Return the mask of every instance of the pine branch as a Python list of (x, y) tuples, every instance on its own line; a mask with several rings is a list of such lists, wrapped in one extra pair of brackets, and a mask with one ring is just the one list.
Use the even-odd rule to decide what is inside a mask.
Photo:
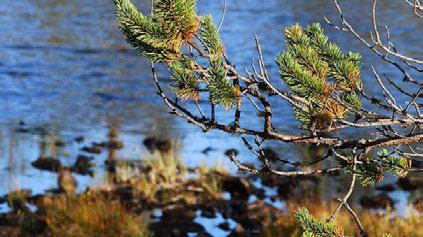
[(204, 41), (205, 50), (210, 54), (218, 55), (223, 56), (224, 51), (222, 42), (219, 35), (218, 30), (215, 25), (210, 14), (201, 18), (201, 22), (200, 35), (203, 43)]
[(162, 62), (175, 60), (180, 57), (180, 53), (181, 39), (177, 36), (167, 34), (166, 30), (162, 25), (158, 23), (158, 19), (153, 17), (147, 17), (141, 14), (131, 2), (130, 0), (114, 0), (119, 25), (127, 40), (133, 47), (137, 48), (140, 54), (155, 62)]
[(210, 79), (207, 84), (213, 104), (217, 104), (222, 106), (223, 108), (228, 109), (232, 108), (239, 102), (241, 94), (239, 88), (230, 83), (226, 76), (227, 72), (223, 66), (223, 62), (221, 56), (211, 55), (209, 59), (210, 65), (207, 71), (208, 76)]
[[(370, 157), (361, 161), (361, 163), (357, 164), (357, 168), (355, 172), (358, 180), (362, 186), (368, 186), (373, 185), (378, 182), (382, 181), (386, 172), (389, 172), (397, 178), (401, 178), (407, 175), (409, 170), (411, 166), (410, 162), (405, 157), (397, 155), (390, 153), (385, 149), (381, 149), (377, 154), (377, 159), (373, 159)], [(352, 165), (348, 165), (346, 168), (346, 172), (352, 174)]]
[(300, 226), (303, 230), (304, 231), (303, 236), (324, 237), (339, 237), (343, 236), (342, 231), (337, 227), (332, 224), (319, 220), (313, 217), (306, 208), (303, 207), (296, 211), (294, 215), (297, 220), (299, 221)]
[(382, 167), (377, 163), (376, 163), (371, 160), (365, 160), (358, 164), (357, 163), (356, 171), (354, 172), (352, 168), (352, 165), (346, 167), (346, 172), (351, 174), (356, 173), (356, 177), (359, 182), (362, 186), (369, 186), (374, 185), (374, 184), (383, 180), (384, 175), (384, 171)]
[(194, 99), (195, 102), (199, 100), (200, 87), (199, 89), (199, 82), (196, 77), (195, 72), (192, 70), (194, 62), (192, 61), (176, 61), (169, 64), (169, 68), (171, 71), (171, 78), (174, 82), (171, 84), (176, 95), (183, 100)]
[(360, 55), (352, 53), (345, 55), (342, 52), (337, 46), (329, 41), (319, 24), (313, 24), (309, 26), (304, 30), (298, 24), (285, 29), (284, 33), (287, 44), (287, 50), (279, 55), (276, 60), (277, 64), (279, 65), (281, 77), (295, 95), (308, 101), (311, 106), (305, 110), (302, 108), (294, 108), (298, 120), (304, 128), (326, 130), (331, 127), (334, 119), (343, 119), (349, 111), (346, 107), (358, 110), (361, 108), (361, 100), (357, 93), (361, 87), (360, 68)]
[(341, 100), (352, 107), (353, 108), (357, 110), (360, 110), (362, 107), (362, 102), (358, 94), (352, 91), (344, 93), (343, 93), (341, 97)]
[(330, 65), (330, 76), (336, 80), (339, 84), (341, 90), (348, 91), (352, 90), (355, 91), (361, 86), (360, 69), (360, 64), (361, 58), (360, 54), (350, 52), (346, 55), (344, 55), (339, 47), (335, 44), (328, 41), (328, 37), (324, 35), (324, 32), (319, 23), (316, 23), (311, 25), (305, 29), (305, 33), (310, 39), (311, 44), (319, 51), (319, 55)]
[(295, 58), (290, 52), (286, 52), (277, 57), (277, 62), (280, 68), (280, 72), (285, 82), (296, 95), (309, 100), (318, 99), (323, 93), (325, 86), (325, 81), (318, 77), (313, 75), (310, 71), (306, 70)]
[(181, 34), (184, 40), (189, 41), (194, 35), (197, 31), (200, 24), (197, 18), (196, 11), (196, 6), (197, 0), (156, 0), (154, 8), (154, 15), (160, 18), (160, 23), (166, 26), (166, 30), (172, 34)]
[(155, 62), (162, 63), (171, 70), (173, 82), (172, 86), (174, 91), (179, 98), (186, 100), (191, 98), (197, 101), (199, 98), (199, 93), (200, 81), (196, 78), (193, 65), (187, 65), (195, 63), (187, 59), (193, 55), (184, 55), (182, 52), (182, 47), (185, 43), (192, 46), (192, 38), (197, 34), (208, 54), (207, 57), (203, 55), (209, 62), (210, 66), (205, 70), (206, 80), (203, 80), (209, 90), (211, 101), (215, 104), (220, 105), (226, 109), (233, 108), (240, 100), (240, 91), (238, 87), (233, 85), (227, 77), (227, 69), (224, 67), (223, 60), (224, 49), (218, 31), (210, 16), (202, 17), (200, 22), (196, 14), (196, 0), (156, 0), (154, 6), (154, 15), (147, 17), (141, 14), (129, 0), (114, 0), (118, 19), (120, 27), (125, 35), (128, 42), (139, 50), (140, 54)]
[(409, 160), (405, 157), (393, 154), (390, 154), (387, 149), (382, 149), (377, 154), (386, 170), (387, 170), (392, 173), (395, 177), (400, 178), (401, 178), (405, 177), (408, 173), (408, 171), (411, 167)]

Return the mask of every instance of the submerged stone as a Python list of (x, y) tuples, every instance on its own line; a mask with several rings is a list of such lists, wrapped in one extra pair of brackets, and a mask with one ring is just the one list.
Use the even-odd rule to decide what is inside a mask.
[(379, 186), (375, 188), (377, 190), (387, 192), (391, 192), (396, 190), (395, 186), (391, 184), (387, 184), (385, 185)]
[(146, 148), (151, 152), (158, 151), (163, 152), (165, 153), (170, 151), (172, 147), (172, 144), (170, 140), (166, 139), (159, 139), (155, 137), (148, 137), (144, 139), (143, 143)]
[(248, 180), (243, 178), (237, 177), (227, 177), (223, 179), (223, 181), (222, 186), (223, 190), (229, 192), (231, 195), (232, 199), (240, 199), (245, 201), (249, 199), (248, 198), (253, 192), (254, 187), (253, 186)]
[(82, 151), (93, 154), (100, 154), (102, 151), (101, 147), (97, 145), (94, 145), (90, 147), (86, 146), (81, 149)]
[(79, 136), (74, 139), (75, 142), (79, 143), (83, 142), (85, 138), (83, 136)]
[(423, 187), (423, 175), (417, 174), (412, 174), (414, 175), (409, 175), (406, 177), (399, 179), (397, 183), (402, 190), (409, 191), (414, 191), (418, 189)]
[(83, 155), (79, 155), (73, 167), (72, 166), (72, 171), (73, 171), (79, 174), (86, 175), (93, 175), (93, 171), (90, 169), (94, 166), (91, 161), (93, 159), (92, 157), (88, 157)]
[(62, 168), (62, 164), (61, 163), (58, 159), (51, 157), (47, 157), (41, 156), (41, 157), (36, 160), (37, 161), (32, 162), (32, 166), (38, 169), (43, 170), (55, 172), (57, 172)]
[(53, 144), (57, 147), (62, 147), (66, 144), (62, 141), (57, 141)]
[(230, 231), (230, 226), (228, 222), (222, 222), (224, 223), (220, 223), (218, 226), (219, 228), (225, 231)]

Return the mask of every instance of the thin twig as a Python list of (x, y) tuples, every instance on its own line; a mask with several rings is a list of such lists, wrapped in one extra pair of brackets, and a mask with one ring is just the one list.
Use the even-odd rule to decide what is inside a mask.
[(352, 179), (349, 188), (347, 192), (342, 199), (338, 199), (340, 200), (340, 202), (336, 209), (332, 214), (327, 220), (327, 222), (332, 222), (336, 215), (340, 210), (343, 205), (347, 202), (353, 191), (355, 186), (356, 178), (357, 159), (357, 157), (355, 154), (353, 160)]
[(222, 14), (218, 27), (218, 30), (219, 32), (222, 26), (226, 15), (227, 7), (227, 0), (223, 0), (224, 4)]

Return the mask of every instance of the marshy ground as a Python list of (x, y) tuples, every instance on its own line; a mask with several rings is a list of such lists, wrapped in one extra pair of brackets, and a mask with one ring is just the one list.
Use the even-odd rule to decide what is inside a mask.
[[(87, 186), (85, 191), (76, 194), (75, 174), (93, 175), (94, 163), (93, 158), (80, 155), (73, 166), (66, 167), (53, 157), (41, 157), (32, 164), (35, 168), (57, 173), (57, 188), (38, 195), (32, 195), (31, 190), (19, 190), (8, 193), (5, 197), (0, 198), (0, 202), (9, 207), (10, 211), (0, 215), (0, 236), (300, 236), (300, 229), (292, 214), (301, 206), (307, 206), (314, 215), (325, 219), (336, 205), (335, 200), (319, 198), (322, 185), (328, 185), (324, 178), (337, 179), (341, 178), (343, 174), (335, 174), (329, 177), (312, 176), (308, 177), (284, 178), (272, 176), (257, 176), (245, 174), (233, 175), (220, 165), (189, 168), (184, 164), (179, 151), (178, 142), (151, 137), (143, 141), (151, 153), (142, 159), (126, 160), (106, 159), (104, 167), (107, 174), (103, 183), (92, 186)], [(409, 189), (419, 185), (417, 177), (411, 177), (395, 184), (380, 185), (374, 193), (360, 195), (355, 204), (370, 236), (380, 236), (387, 231), (394, 236), (421, 236), (423, 233), (421, 213), (423, 206), (421, 198), (406, 204), (407, 214), (403, 215), (396, 208), (396, 201), (389, 194), (400, 188)], [(100, 151), (121, 149), (124, 144), (113, 134), (109, 134), (109, 141), (101, 143), (95, 143), (88, 149), (80, 148), (92, 152), (92, 147), (99, 147)], [(348, 236), (358, 234), (349, 213), (341, 212), (335, 223), (342, 227)]]

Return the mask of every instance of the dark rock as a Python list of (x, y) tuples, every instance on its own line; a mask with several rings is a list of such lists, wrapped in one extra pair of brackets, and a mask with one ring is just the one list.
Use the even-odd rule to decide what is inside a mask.
[(222, 222), (224, 223), (220, 223), (218, 226), (219, 228), (225, 231), (230, 231), (230, 229), (231, 231), (230, 226), (228, 222)]
[(395, 185), (390, 184), (386, 184), (386, 185), (379, 186), (375, 188), (377, 190), (387, 192), (391, 192), (396, 190), (397, 189), (393, 186)]
[(147, 137), (143, 142), (144, 146), (151, 152), (153, 152), (157, 150), (165, 153), (170, 151), (172, 147), (172, 144), (170, 140), (164, 139), (158, 139), (154, 137)]
[(230, 156), (235, 155), (233, 156), (238, 156), (239, 153), (238, 150), (234, 149), (229, 149), (225, 151), (224, 154), (229, 157)]
[(79, 136), (74, 139), (77, 143), (80, 143), (84, 141), (86, 139), (82, 136)]
[(86, 175), (93, 175), (93, 171), (90, 169), (94, 166), (91, 161), (93, 159), (92, 157), (88, 157), (83, 155), (79, 155), (73, 167), (72, 166), (72, 171), (73, 171), (79, 174)]
[(93, 147), (99, 147), (111, 149), (122, 149), (124, 146), (122, 141), (121, 140), (113, 139), (111, 140), (98, 143), (94, 142), (92, 144)]
[(196, 236), (210, 236), (205, 230), (203, 226), (199, 224), (194, 222), (194, 220), (197, 216), (194, 210), (185, 205), (175, 204), (171, 204), (173, 205), (168, 205), (163, 208), (163, 215), (160, 221), (150, 225), (150, 229), (155, 233), (155, 236), (188, 236), (188, 233), (196, 233)]
[(43, 170), (55, 172), (59, 171), (62, 167), (61, 162), (58, 160), (52, 157), (43, 157), (43, 156), (39, 158), (36, 161), (32, 162), (32, 166), (38, 169)]
[(82, 151), (93, 154), (100, 154), (102, 151), (101, 147), (97, 145), (93, 145), (95, 146), (88, 147), (86, 146), (81, 149)]
[(364, 208), (371, 209), (383, 209), (389, 207), (393, 207), (394, 203), (394, 200), (384, 193), (383, 193), (376, 196), (364, 196), (360, 199), (360, 203)]
[(399, 187), (403, 190), (408, 191), (414, 191), (418, 189), (423, 187), (423, 176), (419, 175), (415, 175), (415, 176), (410, 175), (406, 177), (399, 179), (397, 183)]
[(165, 152), (165, 153), (170, 151), (172, 147), (172, 145), (170, 141), (168, 140), (157, 140), (155, 144), (156, 148), (161, 152)]
[(176, 205), (170, 205), (166, 206), (163, 210), (163, 219), (171, 219), (182, 220), (193, 221), (197, 216), (194, 210), (190, 209), (188, 209), (182, 205), (174, 204)]
[(197, 223), (190, 221), (188, 222), (184, 220), (177, 220), (174, 219), (170, 220), (162, 220), (158, 222), (153, 223), (149, 225), (149, 229), (154, 233), (154, 236), (182, 237), (189, 236), (188, 234), (192, 234), (195, 233), (195, 236), (202, 237), (211, 237), (211, 235), (207, 233), (203, 226)]
[(146, 148), (151, 152), (154, 152), (155, 148), (155, 146), (156, 138), (154, 137), (148, 137), (144, 139), (143, 143)]
[(246, 179), (238, 177), (227, 177), (223, 179), (222, 184), (223, 190), (228, 192), (230, 193), (232, 198), (237, 199), (244, 200), (242, 201), (247, 201), (249, 196), (252, 194), (254, 188), (253, 187), (251, 183)]
[(216, 217), (215, 211), (211, 208), (205, 208), (207, 209), (203, 209), (201, 212), (201, 216), (206, 218), (210, 218), (211, 219)]
[(57, 147), (62, 147), (66, 144), (65, 143), (61, 141), (57, 141), (53, 144)]

